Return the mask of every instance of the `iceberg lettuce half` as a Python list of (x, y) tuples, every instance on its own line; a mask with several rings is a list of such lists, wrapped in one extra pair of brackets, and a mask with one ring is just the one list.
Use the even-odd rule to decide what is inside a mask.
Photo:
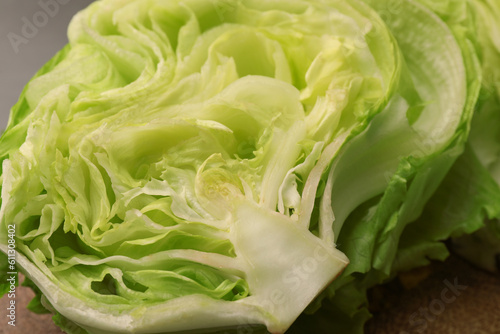
[(390, 277), (396, 269), (418, 265), (421, 257), (403, 262), (404, 251), (397, 257), (400, 238), (419, 214), (464, 148), (481, 81), (479, 64), (472, 43), (421, 3), (403, 0), (395, 10), (393, 1), (287, 0), (99, 0), (75, 16), (68, 30), (69, 44), (41, 69), (28, 84), (12, 111), (8, 127), (0, 139), (0, 156), (2, 160), (1, 251), (8, 253), (8, 229), (14, 225), (18, 266), (40, 291), (41, 305), (57, 314), (55, 319), (66, 331), (78, 333), (156, 333), (234, 327), (244, 330), (263, 324), (272, 333), (283, 333), (323, 290), (315, 305), (328, 295), (337, 309), (332, 315), (341, 327), (352, 321), (359, 328), (367, 318), (365, 289)]

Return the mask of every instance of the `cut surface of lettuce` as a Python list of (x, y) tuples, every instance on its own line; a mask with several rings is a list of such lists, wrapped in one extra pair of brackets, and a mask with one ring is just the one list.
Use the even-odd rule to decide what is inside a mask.
[[(366, 289), (391, 277), (398, 270), (418, 266), (426, 255), (444, 256), (439, 232), (431, 231), (420, 239), (411, 233), (424, 207), (464, 149), (480, 84), (480, 69), (474, 44), (463, 31), (465, 23), (446, 22), (428, 7), (413, 0), (400, 1), (395, 10), (393, 1), (285, 0), (99, 0), (75, 16), (68, 29), (69, 42), (26, 86), (12, 112), (8, 126), (0, 139), (2, 166), (1, 251), (8, 252), (7, 227), (15, 224), (18, 265), (40, 291), (39, 304), (55, 313), (54, 321), (69, 333), (162, 333), (231, 327), (244, 331), (263, 324), (271, 333), (283, 333), (320, 293), (311, 309), (328, 296), (335, 321), (330, 330), (358, 333), (369, 316), (366, 306)], [(458, 227), (442, 225), (442, 236), (447, 239)], [(469, 224), (463, 228), (470, 232), (475, 228)]]
[[(334, 245), (333, 215), (321, 211), (321, 219), (316, 217), (327, 172), (340, 149), (364, 129), (387, 104), (399, 77), (399, 52), (389, 31), (375, 12), (362, 3), (329, 1), (129, 1), (105, 0), (96, 2), (74, 17), (68, 31), (69, 44), (28, 83), (0, 141), (2, 160), (2, 205), (0, 213), (2, 233), (11, 224), (15, 225), (19, 267), (40, 288), (46, 308), (53, 310), (65, 329), (69, 322), (90, 333), (138, 332), (149, 333), (262, 324), (271, 332), (284, 332), (309, 303), (346, 267), (348, 260)], [(1, 238), (1, 251), (7, 251), (7, 239)]]

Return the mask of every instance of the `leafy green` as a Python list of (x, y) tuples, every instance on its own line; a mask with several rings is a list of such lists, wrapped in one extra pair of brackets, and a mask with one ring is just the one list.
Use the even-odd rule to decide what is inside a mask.
[[(491, 180), (497, 177), (499, 137), (492, 119), (499, 101), (492, 98), (495, 79), (483, 81), (481, 75), (495, 72), (496, 38), (476, 38), (477, 33), (497, 25), (495, 18), (477, 21), (495, 3), (477, 1), (477, 10), (470, 12), (471, 1), (311, 0), (100, 0), (75, 16), (68, 29), (69, 44), (32, 78), (11, 111), (10, 121), (0, 140), (2, 166), (1, 251), (7, 252), (6, 226), (14, 224), (18, 264), (38, 295), (29, 308), (36, 311), (51, 310), (56, 324), (69, 333), (169, 332), (234, 327), (238, 330), (266, 327), (270, 332), (283, 333), (306, 308), (312, 312), (328, 297), (326, 309), (332, 313), (331, 331), (359, 333), (368, 317), (366, 290), (392, 277), (397, 273), (449, 255), (442, 240), (481, 229), (484, 207), (491, 219), (497, 216), (497, 189)], [(477, 197), (462, 192), (462, 187), (479, 191)], [(446, 221), (450, 209), (458, 215)], [(464, 175), (470, 175), (470, 182), (459, 182)]]
[[(387, 177), (389, 181), (382, 195), (365, 198), (363, 204), (352, 211), (345, 221), (338, 237), (338, 248), (346, 254), (351, 263), (324, 295), (331, 297), (337, 320), (329, 326), (334, 330), (362, 334), (364, 322), (370, 318), (366, 290), (391, 278), (400, 270), (406, 270), (425, 264), (427, 253), (438, 248), (434, 258), (444, 259), (448, 254), (445, 246), (440, 242), (432, 244), (426, 241), (437, 236), (430, 231), (420, 241), (409, 231), (414, 224), (419, 231), (422, 225), (419, 218), (425, 206), (455, 161), (461, 154), (468, 135), (473, 108), (478, 96), (480, 84), (480, 70), (475, 52), (467, 35), (458, 35), (446, 27), (438, 17), (421, 5), (410, 1), (398, 2), (397, 8), (392, 1), (367, 1), (384, 19), (394, 36), (401, 50), (405, 63), (402, 81), (398, 87), (401, 92), (394, 96), (394, 102), (390, 105), (391, 118), (379, 123), (373, 131), (389, 137), (386, 143), (398, 142), (400, 148), (417, 142), (417, 146), (406, 157), (393, 148), (381, 147), (379, 151), (375, 151), (376, 143), (385, 143), (372, 135), (365, 142), (370, 144), (370, 150), (354, 148), (346, 174), (353, 170), (352, 160), (362, 152), (374, 156), (359, 163), (371, 169), (370, 180), (359, 180), (365, 190), (376, 177), (373, 161), (382, 160), (386, 167), (378, 175)], [(420, 141), (413, 139), (411, 129), (388, 135), (398, 115), (411, 119), (412, 103), (419, 108), (419, 119), (413, 123), (413, 129), (427, 132)], [(387, 173), (387, 166), (393, 153), (398, 154), (396, 174)], [(455, 226), (443, 226), (444, 239), (450, 236)], [(410, 241), (415, 241), (415, 249), (406, 249), (405, 240), (407, 233)], [(354, 194), (341, 194), (338, 186), (339, 198), (350, 200)], [(335, 211), (336, 202), (331, 200)], [(360, 193), (359, 188), (354, 188), (356, 193)], [(346, 179), (339, 175), (340, 180)]]
[[(499, 271), (497, 259), (500, 253), (500, 235), (498, 231), (500, 227), (500, 81), (500, 45), (498, 41), (500, 26), (498, 19), (500, 12), (500, 4), (495, 1), (472, 0), (466, 2), (462, 1), (462, 11), (467, 10), (473, 18), (470, 29), (462, 29), (463, 33), (473, 34), (476, 39), (475, 46), (480, 60), (482, 72), (481, 92), (476, 105), (470, 133), (468, 148), (462, 157), (458, 160), (439, 191), (430, 203), (426, 220), (433, 224), (441, 220), (445, 224), (457, 226), (462, 233), (453, 232), (453, 250), (482, 268), (492, 271)], [(455, 19), (444, 13), (450, 8), (450, 4), (437, 13), (450, 25), (465, 15), (456, 15)], [(475, 233), (469, 234), (478, 228), (482, 228)], [(431, 5), (432, 10), (437, 9)]]
[(44, 299), (43, 295), (41, 291), (29, 278), (25, 278), (23, 282), (22, 281), (22, 286), (27, 287), (28, 287), (35, 293), (35, 297), (28, 303), (27, 308), (31, 311), (37, 314), (43, 314), (50, 313), (50, 310), (45, 306), (44, 305), (43, 299)]

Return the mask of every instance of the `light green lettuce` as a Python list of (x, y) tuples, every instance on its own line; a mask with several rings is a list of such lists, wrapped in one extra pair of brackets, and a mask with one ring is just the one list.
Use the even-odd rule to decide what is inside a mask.
[[(172, 332), (191, 329), (263, 324), (272, 332), (283, 332), (322, 289), (342, 271), (349, 260), (335, 248), (331, 214), (317, 219), (313, 212), (321, 199), (324, 176), (343, 144), (368, 126), (370, 119), (384, 108), (398, 75), (398, 53), (389, 34), (378, 16), (360, 3), (309, 1), (247, 1), (243, 2), (173, 1), (98, 1), (74, 17), (68, 32), (69, 44), (29, 82), (18, 103), (0, 143), (3, 158), (1, 228), (15, 224), (19, 266), (41, 291), (44, 305), (58, 314), (56, 321), (67, 331), (69, 322), (89, 333), (136, 332)], [(7, 240), (2, 238), (2, 250), (6, 250)]]
[[(367, 1), (381, 16), (396, 39), (405, 63), (402, 82), (398, 86), (400, 92), (386, 110), (392, 117), (380, 122), (373, 132), (383, 134), (389, 142), (397, 142), (401, 148), (406, 144), (418, 143), (410, 155), (398, 154), (398, 159), (390, 158), (396, 149), (387, 149), (387, 144), (375, 152), (373, 143), (370, 150), (360, 151), (354, 148), (345, 176), (356, 167), (352, 163), (361, 151), (371, 158), (357, 162), (367, 168), (374, 166), (371, 162), (381, 160), (388, 166), (391, 161), (398, 161), (395, 174), (385, 172), (389, 182), (384, 192), (367, 199), (351, 211), (338, 235), (338, 248), (346, 254), (351, 262), (339, 279), (335, 280), (324, 295), (332, 300), (327, 306), (332, 316), (327, 320), (331, 329), (347, 333), (363, 333), (364, 324), (371, 316), (368, 310), (367, 290), (394, 277), (398, 272), (427, 264), (428, 258), (443, 259), (449, 254), (443, 241), (452, 235), (456, 227), (440, 220), (434, 221), (435, 226), (441, 227), (442, 235), (426, 230), (426, 224), (418, 220), (427, 202), (432, 202), (432, 196), (457, 158), (461, 155), (468, 135), (474, 105), (477, 99), (481, 82), (480, 69), (473, 42), (467, 34), (458, 34), (425, 6), (413, 1)], [(410, 119), (411, 130), (391, 132), (391, 126), (399, 119)], [(370, 174), (370, 180), (360, 182), (365, 190), (378, 177), (384, 175), (380, 172)], [(423, 140), (412, 139), (412, 130), (423, 131)], [(366, 142), (375, 143), (384, 142), (368, 132)], [(418, 120), (412, 124), (411, 117), (416, 114)], [(338, 201), (346, 200), (339, 191)], [(305, 320), (315, 322), (314, 318)], [(475, 228), (468, 226), (471, 232)], [(332, 200), (332, 207), (337, 203)], [(325, 311), (320, 316), (325, 318)], [(411, 98), (416, 95), (420, 98)]]
[[(459, 27), (457, 23), (465, 17), (465, 9), (470, 17), (468, 29), (462, 28), (462, 32), (474, 36), (476, 49), (481, 65), (482, 75), (481, 92), (476, 105), (466, 152), (458, 160), (426, 210), (425, 220), (437, 226), (436, 221), (442, 221), (451, 226), (457, 226), (452, 245), (454, 251), (479, 266), (490, 271), (498, 271), (500, 263), (500, 38), (500, 2), (486, 0), (472, 0), (449, 2), (440, 10), (433, 5), (429, 6), (445, 20), (448, 25)], [(453, 16), (449, 14), (456, 3), (460, 3), (462, 14)], [(471, 235), (469, 233), (480, 228), (478, 232)], [(446, 237), (440, 234), (440, 238)]]
[[(2, 166), (2, 204), (0, 212), (0, 250), (7, 251), (6, 228), (14, 223), (19, 266), (41, 293), (32, 308), (39, 310), (40, 303), (55, 314), (54, 321), (68, 333), (158, 333), (231, 327), (247, 331), (259, 325), (274, 333), (284, 333), (310, 303), (313, 310), (327, 295), (331, 301), (331, 331), (358, 333), (369, 316), (366, 306), (366, 289), (391, 277), (398, 270), (422, 264), (422, 258), (437, 247), (438, 257), (446, 253), (436, 235), (405, 239), (425, 205), (463, 151), (481, 83), (479, 61), (464, 24), (448, 25), (426, 6), (410, 0), (395, 1), (283, 0), (99, 0), (74, 17), (68, 31), (69, 43), (28, 84), (12, 111), (8, 127), (0, 139)], [(443, 226), (443, 235), (449, 236), (456, 227)], [(419, 246), (425, 251), (412, 258)]]

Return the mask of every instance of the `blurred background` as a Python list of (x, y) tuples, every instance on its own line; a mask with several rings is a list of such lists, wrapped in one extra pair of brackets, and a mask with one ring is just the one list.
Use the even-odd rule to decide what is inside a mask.
[(40, 67), (44, 64), (60, 49), (67, 43), (66, 31), (69, 23), (74, 14), (89, 5), (93, 0), (0, 0), (0, 127), (2, 132), (6, 125), (10, 109), (16, 102), (24, 86)]

